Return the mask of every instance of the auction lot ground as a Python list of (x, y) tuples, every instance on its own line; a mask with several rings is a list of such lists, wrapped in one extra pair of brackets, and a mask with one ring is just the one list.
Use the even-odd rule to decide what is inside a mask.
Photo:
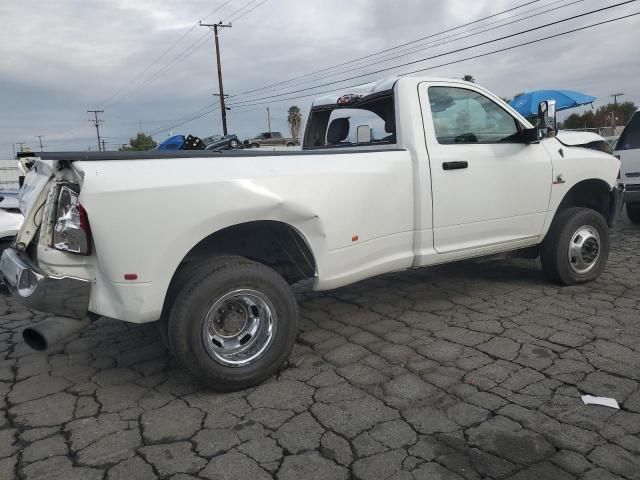
[[(467, 263), (381, 277), (330, 293), (300, 293), (302, 319), (299, 338), (287, 368), (269, 382), (248, 391), (231, 394), (210, 393), (191, 382), (166, 355), (153, 325), (139, 326), (102, 319), (82, 334), (47, 354), (30, 352), (20, 339), (21, 328), (42, 317), (18, 306), (9, 296), (0, 299), (0, 479), (151, 479), (155, 478), (260, 479), (445, 479), (640, 479), (640, 230), (623, 219), (613, 233), (610, 265), (599, 281), (582, 287), (560, 288), (545, 283), (535, 261)], [(581, 404), (581, 393), (615, 397), (622, 410)]]

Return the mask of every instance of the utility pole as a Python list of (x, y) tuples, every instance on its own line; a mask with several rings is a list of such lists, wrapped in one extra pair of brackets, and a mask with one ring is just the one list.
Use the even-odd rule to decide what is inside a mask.
[(271, 133), (271, 124), (270, 115), (270, 111), (269, 107), (267, 107), (267, 111), (268, 127), (268, 132)]
[(24, 152), (24, 147), (25, 143), (23, 142), (18, 142), (16, 143), (19, 147), (19, 152)]
[(97, 135), (97, 141), (98, 151), (102, 151), (101, 148), (101, 140), (99, 127), (100, 125), (103, 121), (97, 117), (99, 114), (105, 112), (102, 110), (87, 110), (87, 113), (93, 113), (94, 115), (94, 119), (89, 121), (94, 123), (96, 129)]
[(105, 142), (105, 140), (103, 139), (101, 140), (102, 146), (102, 151), (106, 151)]
[(618, 93), (614, 94), (609, 95), (614, 98), (614, 105), (617, 106), (617, 98), (621, 96), (624, 96), (624, 93)]
[(216, 24), (204, 24), (200, 21), (198, 25), (205, 27), (212, 28), (214, 32), (214, 39), (216, 51), (217, 68), (219, 87), (219, 94), (223, 129), (223, 133), (226, 137), (227, 133), (228, 135), (226, 112), (225, 98), (223, 84), (220, 50), (218, 34), (218, 28), (231, 28), (232, 24), (223, 24), (221, 21)]
[(41, 152), (44, 151), (42, 142), (42, 138), (45, 136), (41, 135), (38, 135), (36, 136), (39, 140), (40, 150)]

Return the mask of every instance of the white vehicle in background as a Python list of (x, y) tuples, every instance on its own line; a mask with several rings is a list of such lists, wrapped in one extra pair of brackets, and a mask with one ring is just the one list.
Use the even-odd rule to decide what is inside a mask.
[(14, 211), (10, 211), (0, 208), (0, 252), (1, 252), (12, 244), (18, 231), (21, 227), (24, 219), (21, 213)]
[(627, 215), (632, 222), (636, 224), (640, 224), (640, 110), (635, 112), (620, 136), (615, 147), (614, 154), (621, 162), (621, 181), (625, 187), (625, 197)]
[(20, 203), (26, 218), (13, 247), (3, 252), (0, 269), (5, 282), (22, 304), (55, 315), (22, 331), (27, 344), (41, 350), (85, 327), (97, 315), (137, 323), (158, 321), (160, 332), (179, 365), (216, 390), (235, 390), (254, 385), (272, 375), (286, 359), (297, 335), (298, 309), (290, 284), (310, 278), (316, 291), (334, 289), (383, 273), (508, 252), (540, 257), (545, 276), (559, 285), (581, 284), (597, 278), (606, 266), (609, 250), (609, 230), (622, 208), (622, 193), (616, 186), (621, 163), (609, 154), (582, 146), (587, 138), (581, 134), (556, 139), (555, 102), (541, 102), (537, 129), (497, 96), (477, 85), (458, 80), (406, 77), (388, 79), (316, 100), (312, 106), (301, 151), (263, 152), (259, 150), (228, 151), (68, 152), (38, 154), (21, 190)]

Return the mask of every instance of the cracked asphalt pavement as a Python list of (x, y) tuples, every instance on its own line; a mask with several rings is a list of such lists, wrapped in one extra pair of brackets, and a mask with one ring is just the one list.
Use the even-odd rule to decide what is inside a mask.
[[(79, 335), (45, 353), (32, 352), (22, 341), (20, 331), (44, 315), (26, 310), (8, 296), (0, 296), (0, 479), (9, 479), (252, 479), (391, 479), (395, 480), (480, 479), (640, 479), (640, 229), (623, 218), (612, 233), (612, 251), (608, 268), (598, 281), (584, 286), (561, 288), (545, 283), (536, 261), (521, 260), (469, 262), (384, 276), (328, 293), (299, 292), (301, 319), (299, 338), (285, 369), (264, 384), (239, 393), (221, 394), (206, 391), (190, 380), (167, 355), (152, 324), (139, 326), (102, 318)], [(615, 397), (622, 409), (582, 405), (581, 394)]]

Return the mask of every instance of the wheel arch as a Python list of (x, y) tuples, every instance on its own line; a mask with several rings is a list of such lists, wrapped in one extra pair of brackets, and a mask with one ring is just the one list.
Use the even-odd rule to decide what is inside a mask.
[(172, 276), (165, 299), (165, 304), (171, 298), (171, 294), (179, 285), (182, 271), (196, 260), (215, 255), (234, 255), (243, 257), (268, 266), (280, 273), (287, 282), (291, 284), (310, 278), (314, 278), (317, 274), (317, 264), (315, 256), (309, 243), (302, 232), (293, 226), (282, 221), (272, 220), (255, 220), (228, 226), (210, 234), (194, 245), (183, 257)]
[(600, 213), (605, 219), (610, 227), (612, 226), (620, 210), (620, 205), (616, 188), (611, 186), (605, 180), (598, 178), (589, 178), (581, 181), (573, 185), (567, 192), (562, 199), (555, 213), (554, 220), (561, 210), (570, 207), (580, 207), (592, 209)]

